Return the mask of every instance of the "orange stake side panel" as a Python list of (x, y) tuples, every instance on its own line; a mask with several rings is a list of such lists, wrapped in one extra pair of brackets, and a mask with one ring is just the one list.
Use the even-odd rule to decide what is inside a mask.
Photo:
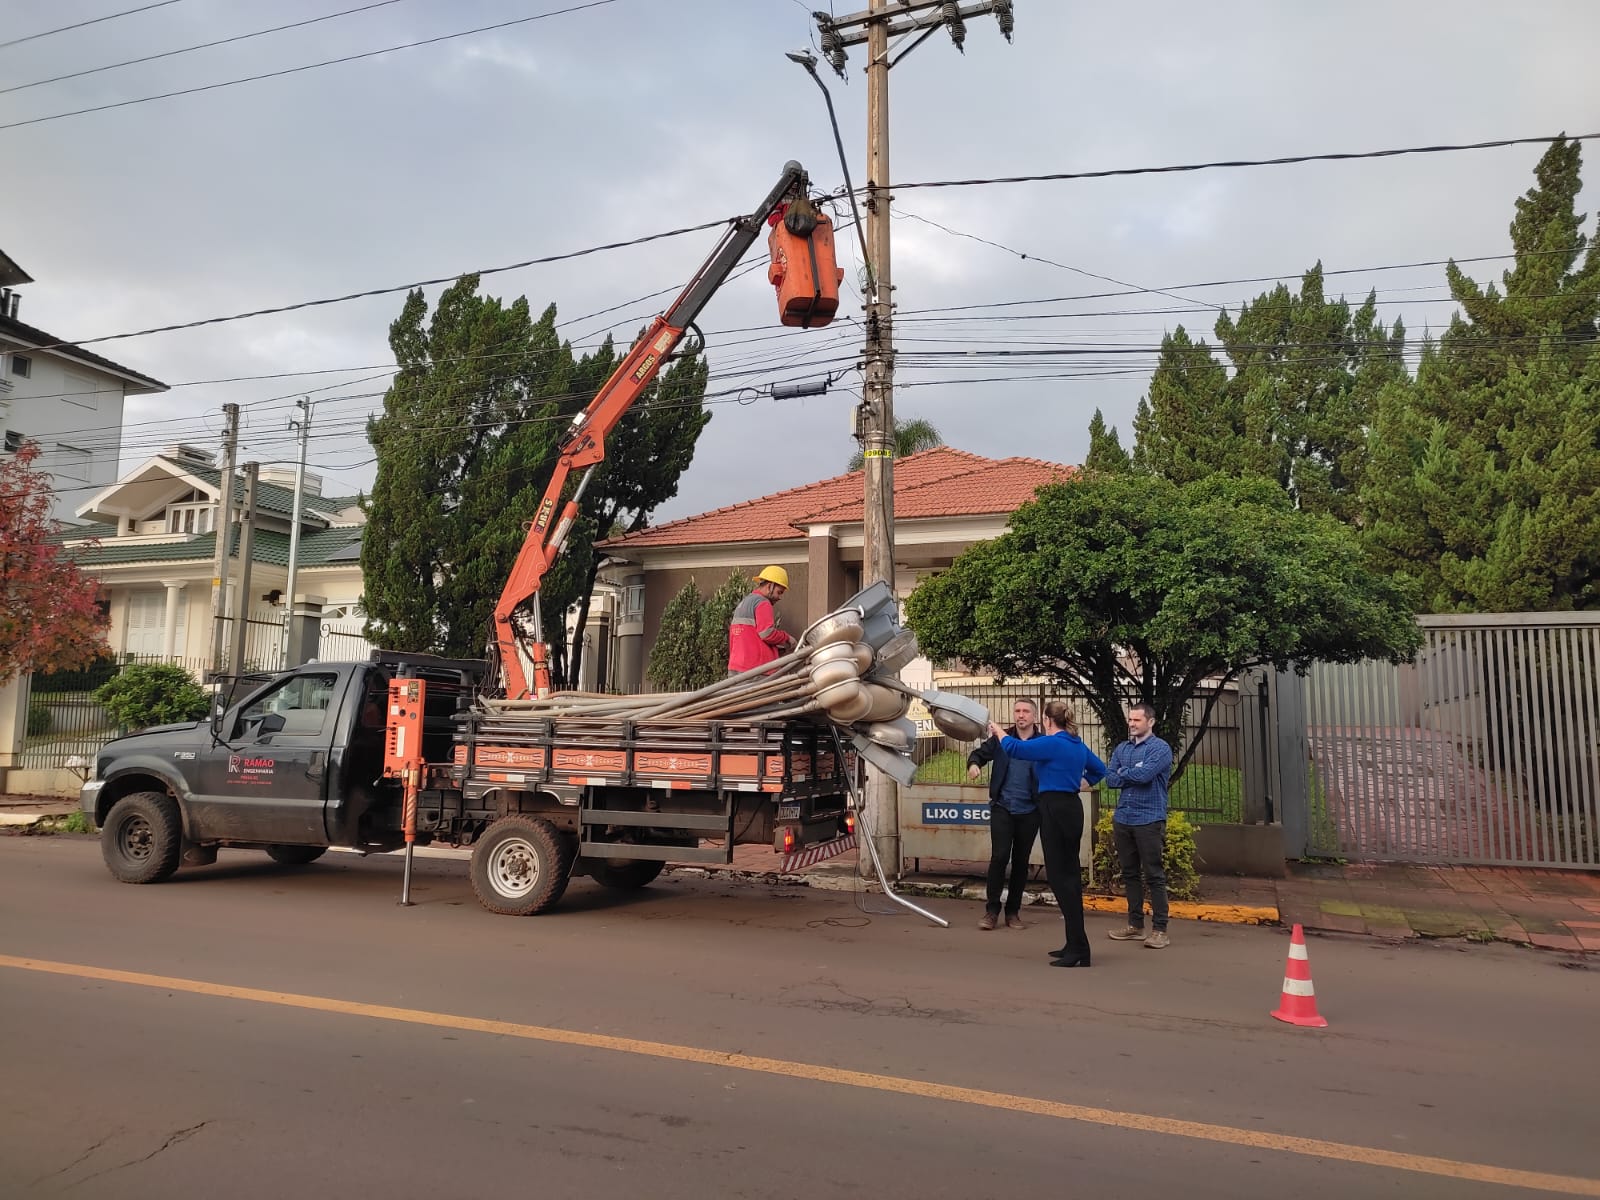
[[(626, 751), (554, 746), (549, 748), (477, 745), (473, 760), (474, 768), (490, 773), (491, 782), (506, 782), (503, 771), (541, 771), (547, 767), (559, 777), (575, 782), (620, 782), (629, 768)], [(634, 754), (633, 774), (636, 779), (642, 777), (673, 788), (710, 788), (717, 761), (712, 754), (689, 751), (658, 751), (641, 749)], [(784, 784), (784, 756), (774, 749), (750, 753), (724, 753), (720, 759), (719, 785), (729, 787), (744, 785), (766, 791), (781, 792)], [(834, 772), (838, 757), (830, 751), (817, 754), (815, 766), (811, 754), (792, 753), (790, 782), (799, 783), (830, 778)], [(468, 765), (468, 746), (456, 745), (451, 758), (457, 767)], [(846, 754), (846, 769), (853, 772), (857, 766), (855, 753)]]
[(839, 292), (844, 272), (837, 266), (832, 224), (827, 215), (819, 212), (817, 226), (807, 238), (791, 233), (780, 219), (769, 233), (769, 281), (776, 289), (781, 324), (793, 327), (820, 328), (832, 322), (839, 306)]
[(386, 777), (398, 777), (408, 770), (421, 765), (423, 749), (422, 735), (426, 686), (424, 680), (399, 678), (389, 681), (383, 772)]

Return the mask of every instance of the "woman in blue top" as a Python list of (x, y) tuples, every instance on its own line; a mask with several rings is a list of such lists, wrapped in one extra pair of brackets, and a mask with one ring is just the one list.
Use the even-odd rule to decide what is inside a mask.
[(992, 723), (989, 731), (999, 739), (1001, 750), (1014, 759), (1037, 763), (1038, 806), (1042, 819), (1041, 836), (1048, 880), (1063, 916), (1066, 934), (1064, 947), (1051, 953), (1053, 967), (1090, 967), (1090, 947), (1084, 923), (1080, 853), (1084, 822), (1079, 790), (1085, 780), (1092, 785), (1105, 777), (1106, 765), (1079, 739), (1074, 716), (1066, 702), (1054, 699), (1044, 706), (1045, 737), (1024, 741), (1006, 735), (1002, 728)]

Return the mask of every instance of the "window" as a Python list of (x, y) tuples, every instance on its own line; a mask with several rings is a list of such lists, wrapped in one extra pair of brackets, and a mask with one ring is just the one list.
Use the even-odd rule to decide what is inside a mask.
[(26, 441), (26, 436), (16, 431), (9, 430), (5, 432), (4, 450), (9, 453), (17, 453)]
[(51, 457), (50, 470), (53, 475), (81, 482), (89, 482), (92, 456), (88, 450), (58, 442)]
[(645, 589), (643, 585), (631, 585), (626, 588), (626, 613), (630, 616), (637, 616), (643, 613), (645, 608)]
[(11, 359), (11, 373), (14, 377), (23, 378), (31, 378), (32, 361), (30, 356), (21, 354), (12, 354)]
[(295, 675), (256, 699), (241, 713), (236, 737), (248, 735), (250, 726), (269, 714), (280, 714), (284, 717), (283, 733), (321, 733), (334, 693), (337, 676), (331, 673)]
[(214, 518), (215, 506), (209, 503), (174, 504), (168, 508), (166, 532), (174, 534), (201, 534), (212, 531)]

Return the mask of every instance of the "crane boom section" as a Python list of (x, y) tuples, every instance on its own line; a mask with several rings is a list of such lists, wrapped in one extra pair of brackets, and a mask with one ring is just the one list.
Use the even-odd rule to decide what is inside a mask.
[[(802, 194), (808, 180), (799, 162), (787, 162), (777, 184), (754, 212), (735, 221), (696, 274), (665, 313), (655, 319), (581, 413), (574, 418), (563, 443), (557, 464), (494, 611), (495, 638), (506, 697), (517, 699), (550, 694), (549, 670), (538, 611), (538, 591), (578, 516), (581, 495), (595, 466), (605, 459), (605, 439), (659, 373), (701, 311), (755, 241), (769, 216), (792, 195)], [(513, 617), (530, 599), (534, 606), (534, 632), (527, 656), (533, 669), (531, 681), (523, 662), (522, 645)], [(586, 472), (570, 498), (562, 500), (574, 468)]]

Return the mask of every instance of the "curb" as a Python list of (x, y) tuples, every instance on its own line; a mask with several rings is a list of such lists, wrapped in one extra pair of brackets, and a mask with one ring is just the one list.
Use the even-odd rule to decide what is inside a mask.
[[(859, 884), (855, 871), (829, 871), (785, 874), (781, 872), (668, 864), (667, 872), (693, 877), (728, 878), (772, 884), (809, 887), (829, 891), (854, 891)], [(1276, 925), (1281, 923), (1278, 908), (1179, 901), (1170, 901), (1169, 908), (1171, 917), (1205, 922), (1247, 925)], [(925, 898), (947, 898), (981, 901), (985, 899), (984, 889), (975, 886), (904, 880), (895, 888), (899, 894)], [(1119, 897), (1086, 894), (1083, 899), (1085, 912), (1126, 913), (1126, 902)], [(1047, 891), (1027, 891), (1024, 907), (1056, 907), (1055, 898)]]

